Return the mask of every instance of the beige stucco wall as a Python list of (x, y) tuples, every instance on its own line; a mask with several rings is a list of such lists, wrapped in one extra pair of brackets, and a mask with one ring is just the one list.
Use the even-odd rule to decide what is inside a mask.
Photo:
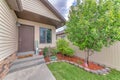
[(18, 28), (16, 26), (17, 17), (16, 16), (14, 12), (14, 11), (11, 10), (7, 4), (5, 0), (0, 0), (0, 61), (6, 58), (11, 55), (11, 54), (16, 53), (18, 45), (18, 37), (17, 36), (18, 32)]
[(60, 19), (55, 16), (40, 0), (20, 0), (22, 1), (23, 9), (34, 13), (42, 15), (46, 17), (60, 21)]
[(56, 45), (56, 33), (55, 32), (56, 30), (54, 26), (44, 24), (31, 21), (20, 19), (18, 19), (18, 22), (22, 24), (34, 26), (34, 33), (35, 31), (34, 35), (35, 33), (34, 37), (35, 35), (34, 41), (38, 41), (39, 42), (40, 41), (40, 37), (39, 28), (42, 27), (47, 28), (52, 30), (52, 43), (47, 44), (49, 43), (43, 44), (39, 43), (39, 48), (50, 47), (48, 46), (53, 47), (57, 46)]

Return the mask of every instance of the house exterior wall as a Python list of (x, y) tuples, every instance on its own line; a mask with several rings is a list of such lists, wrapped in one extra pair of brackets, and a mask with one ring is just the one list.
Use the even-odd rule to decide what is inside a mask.
[(57, 35), (57, 41), (59, 39), (63, 39), (67, 40), (66, 34), (59, 34), (61, 35)]
[(16, 21), (17, 19), (15, 14), (14, 11), (11, 10), (7, 4), (5, 0), (0, 0), (0, 79), (4, 77), (8, 71), (10, 66), (10, 64), (16, 57), (17, 48), (18, 44), (17, 36), (18, 30), (16, 26)]
[(37, 14), (42, 15), (55, 20), (59, 21), (61, 20), (57, 18), (45, 5), (39, 0), (20, 0), (22, 1), (23, 9)]
[[(56, 45), (56, 31), (55, 33), (56, 30), (54, 26), (44, 24), (36, 22), (26, 20), (20, 19), (18, 19), (18, 22), (21, 24), (29, 25), (34, 26), (34, 31), (35, 29), (34, 33), (35, 31), (34, 35), (35, 37), (34, 38), (34, 42), (37, 41), (38, 41), (39, 48), (50, 47), (48, 46), (53, 47), (57, 46)], [(39, 29), (40, 27), (47, 28), (52, 30), (52, 43), (48, 44), (49, 43), (43, 43), (45, 44), (40, 43), (40, 36)]]

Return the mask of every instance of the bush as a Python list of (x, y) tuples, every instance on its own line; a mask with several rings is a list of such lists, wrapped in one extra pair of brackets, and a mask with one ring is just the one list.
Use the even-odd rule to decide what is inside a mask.
[(65, 48), (69, 46), (69, 44), (66, 40), (62, 39), (59, 39), (57, 42), (57, 49), (61, 52), (63, 52)]
[(67, 56), (73, 56), (74, 54), (74, 50), (68, 47), (64, 49), (63, 54)]
[(57, 42), (57, 48), (59, 51), (60, 52), (65, 55), (68, 56), (73, 56), (74, 54), (74, 50), (69, 47), (69, 43), (65, 40), (63, 39), (59, 39)]
[(48, 48), (46, 46), (43, 50), (43, 54), (45, 58), (46, 57), (48, 53)]
[(57, 56), (55, 55), (59, 52), (58, 49), (54, 48), (55, 49), (51, 49), (51, 51), (52, 55)]

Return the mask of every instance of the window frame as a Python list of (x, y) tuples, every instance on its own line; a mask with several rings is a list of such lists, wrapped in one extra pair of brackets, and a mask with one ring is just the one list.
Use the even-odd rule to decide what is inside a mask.
[[(39, 30), (39, 39), (40, 39), (39, 43), (42, 44), (51, 44), (52, 42), (52, 29), (48, 28), (40, 27)], [(41, 40), (41, 29), (45, 30), (45, 35), (44, 38), (45, 36), (45, 41), (43, 43)], [(51, 31), (50, 36), (51, 37), (50, 40), (51, 38), (50, 42), (46, 39), (48, 39), (47, 35), (48, 37), (48, 30), (50, 30)]]

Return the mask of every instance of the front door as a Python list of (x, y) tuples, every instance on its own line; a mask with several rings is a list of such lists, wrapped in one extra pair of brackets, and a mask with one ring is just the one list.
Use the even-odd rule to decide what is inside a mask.
[(19, 28), (19, 36), (18, 40), (19, 38), (18, 42), (19, 40), (18, 44), (19, 42), (18, 48), (18, 52), (22, 52), (33, 51), (34, 49), (34, 27), (32, 26), (25, 25), (21, 25)]

